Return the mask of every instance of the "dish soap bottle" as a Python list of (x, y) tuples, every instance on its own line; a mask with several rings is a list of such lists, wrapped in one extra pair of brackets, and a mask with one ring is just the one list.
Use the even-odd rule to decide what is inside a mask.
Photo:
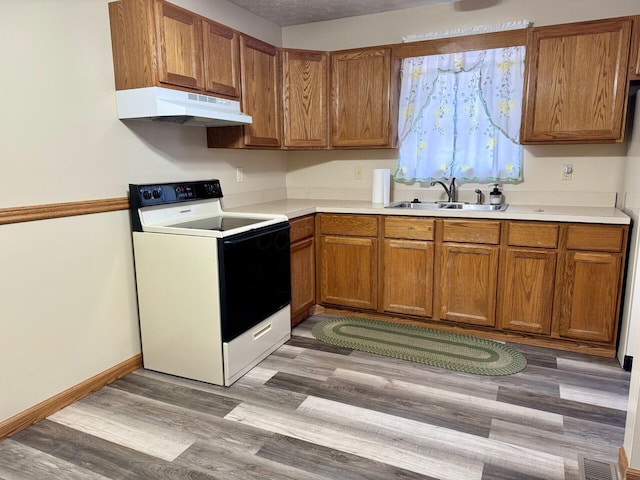
[(490, 204), (495, 205), (500, 205), (502, 202), (502, 194), (498, 188), (498, 184), (493, 184), (493, 189), (490, 193)]

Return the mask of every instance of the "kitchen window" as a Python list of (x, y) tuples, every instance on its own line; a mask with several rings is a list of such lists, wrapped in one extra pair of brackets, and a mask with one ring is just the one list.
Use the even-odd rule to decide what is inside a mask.
[(513, 46), (502, 48), (405, 58), (402, 65), (400, 105), (398, 129), (399, 141), (399, 162), (394, 176), (396, 181), (405, 182), (436, 180), (452, 177), (467, 181), (487, 181), (516, 182), (522, 180), (522, 148), (519, 142), (524, 75), (525, 46)]

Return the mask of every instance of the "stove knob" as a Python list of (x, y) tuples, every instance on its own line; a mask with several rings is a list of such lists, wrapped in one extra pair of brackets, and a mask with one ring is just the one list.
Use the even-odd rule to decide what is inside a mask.
[(152, 191), (152, 195), (154, 199), (159, 199), (161, 196), (161, 192), (159, 190), (155, 189)]
[(147, 190), (143, 190), (142, 193), (142, 197), (146, 200), (147, 200), (151, 199), (151, 193)]
[(214, 192), (214, 186), (211, 184), (205, 184), (205, 190), (207, 194), (212, 195)]

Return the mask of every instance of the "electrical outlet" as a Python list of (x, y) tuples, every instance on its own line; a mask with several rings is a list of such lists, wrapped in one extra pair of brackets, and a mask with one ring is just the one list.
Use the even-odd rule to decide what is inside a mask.
[(243, 170), (241, 167), (237, 167), (236, 172), (236, 177), (237, 183), (241, 183), (244, 182), (244, 175)]
[(563, 164), (561, 168), (561, 180), (564, 181), (571, 181), (572, 179), (573, 169), (573, 165), (571, 164)]
[(355, 166), (354, 169), (354, 179), (357, 180), (362, 180), (362, 167), (360, 166)]

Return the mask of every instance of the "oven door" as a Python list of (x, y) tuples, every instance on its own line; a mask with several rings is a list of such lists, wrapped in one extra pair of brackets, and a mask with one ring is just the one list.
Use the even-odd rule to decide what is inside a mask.
[(221, 327), (223, 342), (228, 342), (289, 304), (291, 299), (290, 268), (290, 225), (286, 222), (244, 233), (218, 239), (219, 251)]

